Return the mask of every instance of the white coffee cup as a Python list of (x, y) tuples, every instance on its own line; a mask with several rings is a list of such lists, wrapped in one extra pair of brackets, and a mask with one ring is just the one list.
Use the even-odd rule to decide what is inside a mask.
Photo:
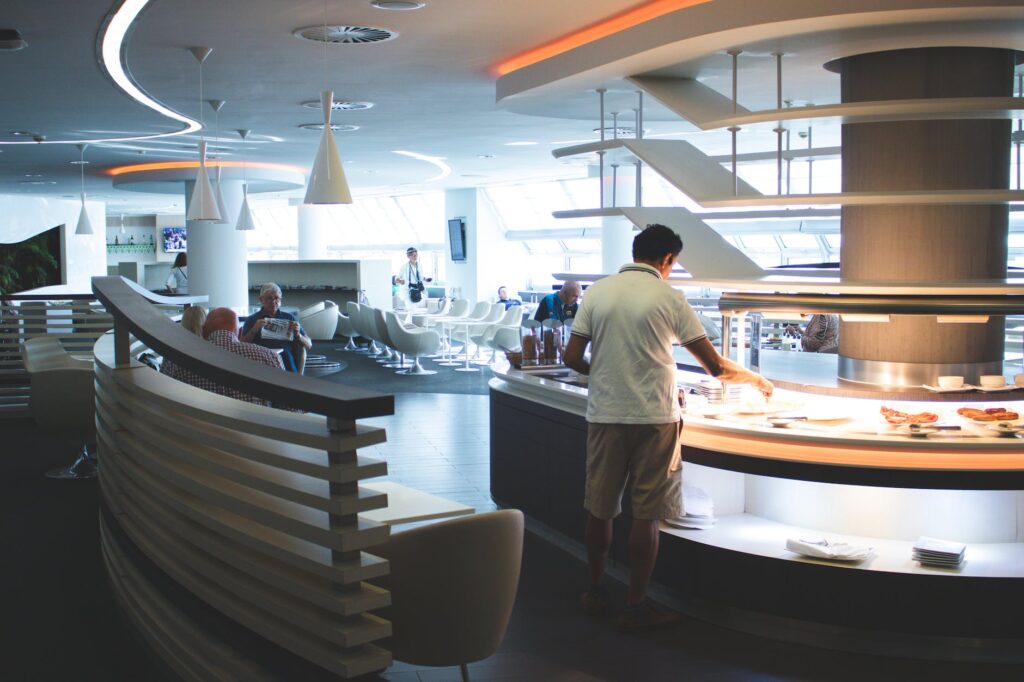
[(938, 376), (938, 387), (949, 389), (960, 388), (963, 386), (964, 380), (964, 376)]
[(1002, 375), (981, 375), (979, 378), (980, 385), (984, 388), (999, 388), (1006, 385), (1005, 377)]

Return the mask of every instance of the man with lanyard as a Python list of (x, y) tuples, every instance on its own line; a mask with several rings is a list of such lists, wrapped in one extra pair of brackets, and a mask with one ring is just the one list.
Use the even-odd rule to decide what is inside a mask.
[[(632, 521), (629, 542), (630, 580), (626, 608), (619, 620), (619, 629), (626, 632), (669, 626), (680, 617), (644, 601), (658, 551), (661, 520), (683, 515), (680, 440), (682, 426), (672, 346), (677, 342), (688, 349), (709, 374), (726, 383), (748, 383), (769, 397), (774, 389), (769, 381), (719, 355), (708, 340), (699, 319), (682, 294), (666, 282), (682, 248), (681, 238), (669, 228), (658, 224), (648, 226), (633, 241), (633, 263), (622, 266), (618, 274), (598, 280), (590, 288), (575, 321), (564, 356), (566, 366), (589, 376), (587, 416), (588, 424), (585, 505), (589, 515), (585, 532), (591, 587), (580, 600), (588, 615), (602, 615), (609, 610), (609, 595), (601, 584), (612, 536), (612, 521), (621, 511), (622, 494), (629, 485)], [(583, 355), (590, 344), (590, 360)]]
[(426, 307), (425, 283), (429, 283), (433, 278), (423, 278), (420, 273), (418, 265), (418, 251), (413, 247), (408, 247), (407, 252), (408, 263), (403, 265), (395, 281), (400, 287), (401, 294), (408, 307)]
[(578, 309), (578, 302), (582, 296), (582, 287), (577, 281), (566, 281), (560, 290), (544, 297), (540, 302), (534, 317), (535, 321), (542, 322), (547, 319), (555, 319), (563, 323), (566, 318), (575, 317)]

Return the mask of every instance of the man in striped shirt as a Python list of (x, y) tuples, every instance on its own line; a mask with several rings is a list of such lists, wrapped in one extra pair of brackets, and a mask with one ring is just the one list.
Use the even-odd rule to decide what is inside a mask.
[[(210, 312), (203, 327), (203, 336), (215, 346), (244, 357), (255, 362), (284, 370), (280, 358), (274, 351), (254, 344), (238, 341), (238, 318), (232, 309), (221, 307)], [(259, 405), (270, 405), (268, 401), (222, 385), (179, 366), (169, 359), (165, 359), (161, 369), (162, 373), (175, 379), (212, 392)]]

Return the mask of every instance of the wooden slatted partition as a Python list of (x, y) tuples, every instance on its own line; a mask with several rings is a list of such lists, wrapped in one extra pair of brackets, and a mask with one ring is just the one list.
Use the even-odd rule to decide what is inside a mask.
[[(327, 673), (346, 678), (387, 668), (391, 654), (374, 643), (390, 635), (390, 624), (371, 612), (390, 603), (389, 593), (365, 581), (387, 574), (387, 563), (366, 551), (388, 539), (389, 527), (361, 520), (358, 513), (387, 506), (386, 495), (359, 486), (361, 480), (386, 474), (385, 462), (358, 455), (357, 449), (385, 441), (385, 430), (356, 424), (358, 418), (394, 413), (392, 397), (266, 368), (200, 340), (152, 309), (147, 294), (122, 278), (95, 278), (94, 291), (115, 320), (115, 331), (102, 337), (95, 345), (97, 426), (104, 554), (114, 589), (126, 614), (173, 670), (186, 679), (257, 679), (273, 677), (260, 669), (251, 652), (235, 650), (223, 631), (205, 631), (150, 579), (134, 554), (142, 555), (179, 586), (250, 636), (254, 634)], [(220, 396), (169, 378), (131, 359), (146, 347), (216, 382), (305, 412), (286, 411)]]

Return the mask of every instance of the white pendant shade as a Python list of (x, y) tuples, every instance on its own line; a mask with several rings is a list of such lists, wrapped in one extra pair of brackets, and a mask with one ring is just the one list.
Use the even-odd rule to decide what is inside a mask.
[(240, 211), (236, 225), (236, 230), (241, 230), (246, 231), (255, 229), (253, 218), (248, 202), (247, 189), (247, 185), (243, 185), (243, 199)]
[(307, 187), (304, 204), (348, 204), (353, 202), (345, 176), (333, 132), (330, 127), (333, 92), (325, 90), (322, 94), (322, 102), (324, 121), (324, 128)]
[(84, 192), (81, 196), (81, 207), (75, 232), (76, 235), (90, 235), (94, 233), (89, 216), (88, 215), (85, 202)]
[(200, 141), (199, 146), (200, 164), (194, 188), (189, 203), (186, 219), (190, 221), (206, 221), (217, 222), (221, 218), (208, 175), (206, 164), (206, 141)]
[(215, 186), (215, 199), (220, 217), (220, 219), (214, 222), (218, 224), (228, 224), (229, 222), (226, 206), (222, 191), (221, 180), (221, 167), (219, 164), (217, 168)]

